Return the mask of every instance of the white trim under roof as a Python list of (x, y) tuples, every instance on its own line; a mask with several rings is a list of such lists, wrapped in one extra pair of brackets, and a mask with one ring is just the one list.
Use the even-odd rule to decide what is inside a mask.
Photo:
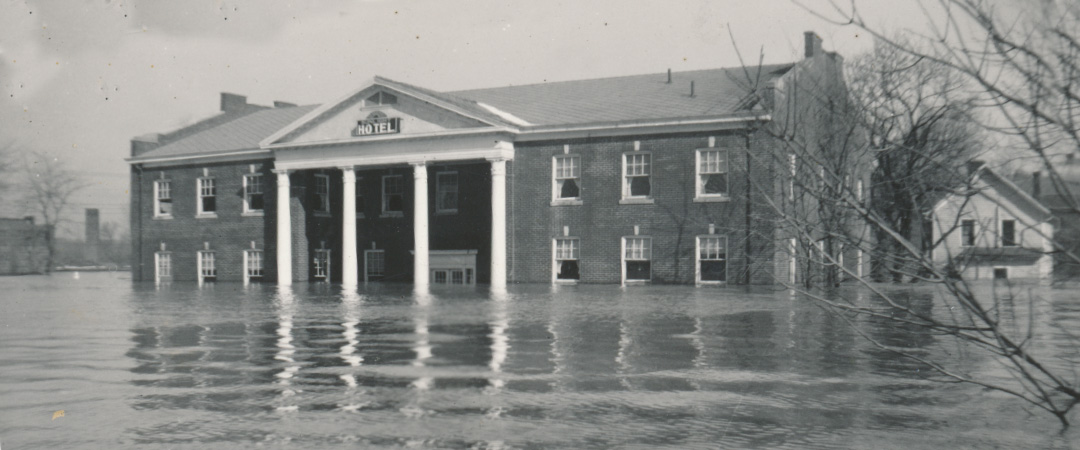
[(264, 149), (253, 149), (249, 150), (244, 150), (230, 151), (215, 153), (188, 155), (167, 156), (152, 158), (133, 157), (124, 159), (130, 164), (156, 165), (157, 164), (167, 165), (166, 163), (197, 160), (207, 160), (204, 162), (224, 162), (246, 160), (250, 160), (252, 156), (263, 155), (268, 157), (272, 155), (272, 151)]
[(413, 89), (394, 81), (380, 76), (376, 76), (360, 87), (333, 101), (323, 104), (259, 142), (259, 147), (265, 149), (278, 144), (275, 142), (336, 107), (371, 87), (378, 86), (388, 90), (396, 92), (401, 95), (410, 96), (465, 117), (496, 127), (503, 128), (501, 124), (493, 123), (489, 120), (474, 115), (454, 105)]
[(534, 126), (531, 123), (512, 114), (482, 102), (477, 102), (478, 105), (483, 108), (505, 120), (521, 127)]

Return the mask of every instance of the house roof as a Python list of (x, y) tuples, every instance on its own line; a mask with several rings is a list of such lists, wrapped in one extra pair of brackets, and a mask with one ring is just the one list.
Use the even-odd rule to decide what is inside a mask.
[[(751, 93), (750, 86), (756, 83), (761, 84), (782, 75), (792, 68), (795, 64), (764, 65), (759, 68), (724, 68), (673, 73), (670, 85), (665, 73), (524, 85), (450, 92), (446, 95), (493, 106), (535, 125), (555, 125), (588, 122), (613, 122), (732, 114), (737, 112)], [(694, 97), (690, 97), (690, 81), (694, 82)]]
[[(673, 73), (670, 85), (664, 73), (536, 84), (450, 92), (444, 93), (380, 77), (364, 87), (377, 84), (423, 97), (435, 104), (473, 117), (493, 125), (521, 128), (588, 123), (611, 123), (710, 116), (728, 116), (746, 109), (752, 92), (750, 85), (763, 85), (790, 70), (795, 64), (780, 64), (745, 69), (741, 68), (712, 69)], [(211, 155), (234, 151), (260, 149), (260, 145), (281, 136), (334, 104), (258, 109), (243, 114), (221, 115), (199, 122), (207, 128), (178, 138), (132, 158), (133, 162), (149, 159)], [(690, 81), (694, 82), (694, 97), (690, 96)]]
[(260, 141), (314, 109), (317, 105), (263, 109), (241, 116), (146, 152), (133, 159), (146, 159), (204, 154), (211, 154), (232, 151), (258, 149)]
[(1050, 210), (1043, 204), (1025, 192), (1014, 183), (1006, 177), (1002, 176), (984, 164), (979, 169), (976, 173), (977, 179), (982, 180), (996, 189), (1001, 195), (1009, 200), (1018, 207), (1023, 209), (1030, 214), (1037, 220), (1043, 221), (1051, 219), (1053, 216)]

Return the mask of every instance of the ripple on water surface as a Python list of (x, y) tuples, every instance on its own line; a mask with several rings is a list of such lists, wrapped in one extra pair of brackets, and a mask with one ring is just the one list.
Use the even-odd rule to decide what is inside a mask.
[[(202, 288), (179, 283), (163, 287), (133, 283), (116, 274), (85, 274), (77, 280), (59, 275), (0, 279), (0, 291), (6, 292), (0, 322), (0, 439), (6, 448), (97, 448), (122, 445), (144, 448), (328, 447), (483, 448), (1070, 448), (1074, 431), (1058, 434), (1056, 424), (1043, 417), (1016, 414), (1016, 401), (971, 387), (927, 382), (920, 366), (872, 347), (837, 318), (783, 291), (650, 286), (626, 290), (608, 286), (514, 286), (507, 295), (491, 295), (483, 288), (437, 290), (418, 300), (407, 286), (368, 286), (349, 296), (328, 285), (300, 285), (283, 294), (270, 286), (215, 285)], [(938, 337), (864, 320), (859, 330), (880, 341), (939, 358), (956, 350)], [(1059, 328), (1080, 325), (1080, 301), (1060, 294), (1047, 316)], [(993, 364), (987, 358), (965, 352), (956, 359), (976, 371)], [(1047, 332), (1048, 349), (1073, 353), (1061, 332)], [(915, 292), (910, 299), (933, 311), (933, 292)]]

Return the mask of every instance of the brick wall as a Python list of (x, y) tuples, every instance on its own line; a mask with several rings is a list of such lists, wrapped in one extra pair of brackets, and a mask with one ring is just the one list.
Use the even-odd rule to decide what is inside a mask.
[[(747, 144), (751, 152), (770, 151), (764, 139), (748, 139), (743, 132), (714, 133), (717, 148), (728, 149), (730, 201), (702, 203), (695, 202), (695, 150), (707, 147), (710, 134), (694, 134), (585, 139), (517, 144), (509, 178), (511, 211), (509, 215), (510, 263), (509, 277), (515, 282), (550, 283), (552, 266), (552, 239), (563, 235), (563, 226), (569, 227), (569, 236), (580, 238), (580, 275), (583, 283), (619, 283), (621, 279), (621, 237), (633, 235), (635, 225), (639, 226), (640, 235), (653, 237), (652, 280), (656, 283), (693, 283), (695, 278), (695, 241), (697, 236), (707, 234), (709, 224), (715, 224), (716, 234), (728, 235), (728, 281), (740, 283), (746, 282), (748, 271), (751, 284), (772, 282), (773, 264), (773, 222), (760, 203), (762, 195), (771, 195), (771, 158), (751, 158), (749, 177), (747, 170)], [(634, 141), (640, 141), (640, 151), (652, 154), (652, 204), (622, 204), (622, 159), (624, 153), (634, 152)], [(563, 154), (567, 143), (571, 154), (581, 157), (581, 205), (552, 206), (552, 157)], [(750, 260), (747, 259), (747, 189), (750, 193)]]
[[(206, 242), (214, 252), (218, 281), (243, 281), (243, 251), (250, 248), (253, 240), (257, 249), (263, 249), (268, 280), (274, 276), (274, 225), (275, 175), (269, 172), (270, 161), (253, 162), (180, 166), (157, 169), (134, 169), (132, 176), (134, 201), (132, 206), (133, 278), (139, 281), (152, 281), (154, 277), (154, 256), (163, 242), (172, 256), (173, 279), (177, 281), (193, 281), (197, 279), (196, 252), (203, 249)], [(262, 216), (242, 216), (243, 175), (249, 173), (252, 163), (256, 171), (263, 174), (266, 210)], [(202, 177), (204, 167), (215, 180), (216, 194), (216, 218), (196, 218), (197, 204), (197, 179)], [(153, 218), (154, 182), (163, 178), (171, 181), (173, 207), (171, 219)]]

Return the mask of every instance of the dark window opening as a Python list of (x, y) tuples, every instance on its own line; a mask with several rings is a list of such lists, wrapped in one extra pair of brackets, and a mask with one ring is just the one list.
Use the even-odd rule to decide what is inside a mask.
[(201, 198), (202, 204), (202, 212), (207, 213), (216, 212), (216, 197), (209, 197), (205, 196)]
[(252, 210), (264, 210), (264, 194), (251, 194), (250, 200), (250, 204), (249, 208)]
[(646, 281), (651, 279), (651, 261), (626, 261), (626, 280), (644, 280)]
[(1003, 220), (1002, 223), (1002, 246), (1016, 246), (1015, 233), (1015, 220)]
[(973, 220), (962, 220), (962, 246), (975, 246), (975, 225)]
[(712, 174), (705, 176), (705, 180), (703, 188), (705, 194), (716, 195), (723, 195), (727, 194), (727, 188), (728, 184), (727, 179), (727, 174)]
[(701, 279), (703, 281), (713, 281), (722, 282), (726, 281), (726, 261), (700, 261)]
[(630, 184), (630, 195), (636, 197), (646, 197), (650, 195), (651, 188), (650, 181), (648, 176), (637, 176), (631, 177)]
[(559, 198), (578, 198), (580, 194), (580, 190), (575, 179), (565, 179), (565, 180), (561, 180), (562, 184), (560, 192)]
[(993, 278), (1001, 280), (1008, 279), (1008, 272), (1007, 268), (995, 268), (993, 271)]
[(580, 277), (578, 261), (574, 260), (564, 260), (560, 262), (560, 267), (556, 277), (561, 280), (579, 280)]

